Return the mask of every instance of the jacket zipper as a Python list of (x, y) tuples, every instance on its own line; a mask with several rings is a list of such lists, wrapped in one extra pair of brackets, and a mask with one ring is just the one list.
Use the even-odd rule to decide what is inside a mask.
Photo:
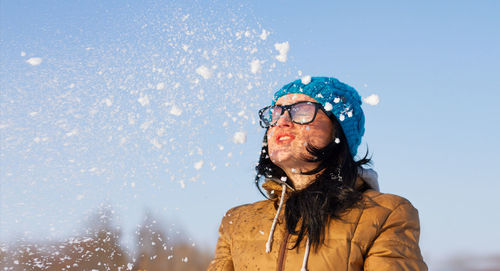
[(283, 242), (281, 245), (279, 254), (277, 270), (279, 271), (283, 271), (284, 270), (285, 262), (285, 258), (287, 249), (287, 245), (289, 237), (289, 235), (290, 235), (288, 231), (286, 231), (283, 241)]

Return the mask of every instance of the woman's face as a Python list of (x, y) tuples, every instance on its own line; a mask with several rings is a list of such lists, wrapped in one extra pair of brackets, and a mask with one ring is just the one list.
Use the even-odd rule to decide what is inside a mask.
[[(331, 121), (323, 111), (319, 109), (313, 122), (303, 125), (294, 123), (291, 121), (289, 113), (285, 111), (276, 124), (268, 130), (267, 135), (268, 149), (271, 161), (280, 168), (286, 171), (300, 173), (302, 169), (310, 170), (318, 164), (307, 162), (303, 158), (312, 158), (306, 148), (309, 144), (317, 148), (322, 148), (332, 141), (333, 129), (333, 125)], [(279, 98), (276, 103), (278, 105), (287, 105), (296, 103), (302, 101), (318, 102), (316, 100), (304, 94), (288, 94)]]

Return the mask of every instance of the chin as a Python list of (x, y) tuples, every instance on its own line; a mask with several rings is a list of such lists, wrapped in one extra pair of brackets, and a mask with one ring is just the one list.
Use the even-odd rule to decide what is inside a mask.
[(272, 152), (271, 160), (275, 165), (280, 166), (284, 164), (292, 158), (292, 156), (290, 152), (279, 151), (276, 151)]

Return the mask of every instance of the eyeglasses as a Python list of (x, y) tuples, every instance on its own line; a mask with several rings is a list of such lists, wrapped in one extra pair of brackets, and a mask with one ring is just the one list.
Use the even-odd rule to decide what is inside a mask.
[(286, 111), (288, 111), (292, 122), (295, 123), (304, 125), (313, 122), (317, 114), (318, 108), (324, 111), (327, 115), (329, 114), (325, 111), (320, 103), (313, 102), (307, 101), (302, 101), (297, 103), (288, 105), (276, 105), (268, 106), (260, 110), (259, 111), (260, 123), (261, 127), (266, 128), (271, 127), (276, 125), (279, 119), (284, 113)]

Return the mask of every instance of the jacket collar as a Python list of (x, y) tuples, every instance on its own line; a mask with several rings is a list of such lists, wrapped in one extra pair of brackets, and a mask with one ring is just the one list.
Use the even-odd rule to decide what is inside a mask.
[[(282, 187), (283, 182), (275, 179), (267, 179), (265, 183), (261, 186), (267, 191), (269, 198), (274, 200), (275, 199), (279, 200), (280, 197), (283, 189), (283, 185)], [(292, 187), (287, 184), (286, 187), (287, 192), (286, 190), (285, 199), (292, 192), (295, 190)]]
[[(355, 188), (358, 189), (364, 184), (368, 185), (372, 189), (376, 191), (380, 191), (378, 181), (378, 175), (376, 171), (372, 169), (367, 169), (360, 167), (358, 169), (358, 176), (355, 183)], [(268, 194), (271, 199), (279, 199), (282, 191), (282, 181), (275, 179), (267, 179), (265, 183), (261, 186), (266, 190)], [(286, 187), (287, 191), (286, 192), (285, 197), (295, 190), (291, 186), (287, 185)]]

